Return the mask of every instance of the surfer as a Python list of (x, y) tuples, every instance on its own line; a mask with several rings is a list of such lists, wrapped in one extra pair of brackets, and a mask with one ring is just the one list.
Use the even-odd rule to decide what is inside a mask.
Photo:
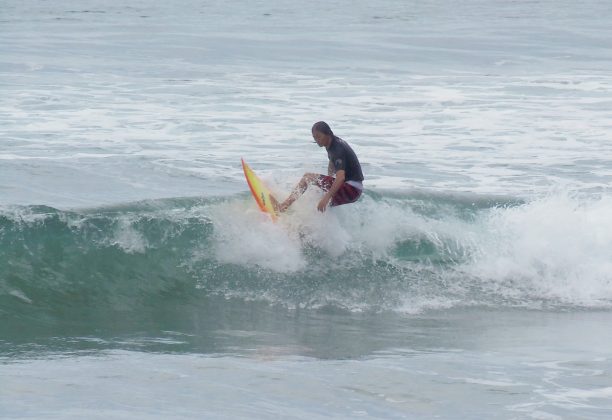
[(284, 212), (305, 192), (309, 185), (316, 185), (326, 193), (316, 206), (319, 211), (324, 212), (329, 204), (336, 206), (352, 203), (358, 200), (363, 190), (362, 182), (364, 178), (358, 158), (350, 146), (344, 140), (334, 135), (327, 122), (319, 121), (312, 126), (312, 136), (319, 147), (325, 147), (329, 158), (328, 175), (312, 173), (306, 173), (286, 200), (278, 205), (278, 211)]

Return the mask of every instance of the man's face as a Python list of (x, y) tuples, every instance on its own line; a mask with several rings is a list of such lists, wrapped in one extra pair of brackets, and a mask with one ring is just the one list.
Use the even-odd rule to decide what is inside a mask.
[(312, 133), (314, 139), (317, 144), (321, 147), (327, 146), (327, 141), (328, 143), (329, 136), (326, 135), (320, 132), (313, 130)]

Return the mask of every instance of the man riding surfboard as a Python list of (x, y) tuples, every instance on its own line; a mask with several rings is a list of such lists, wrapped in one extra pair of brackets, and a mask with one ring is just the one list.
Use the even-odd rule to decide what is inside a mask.
[(326, 147), (329, 161), (328, 168), (328, 175), (312, 173), (306, 173), (286, 200), (278, 205), (278, 211), (284, 212), (305, 192), (309, 185), (314, 184), (323, 190), (325, 194), (316, 207), (319, 211), (324, 212), (329, 204), (336, 206), (352, 203), (358, 200), (362, 193), (364, 176), (358, 158), (348, 143), (335, 135), (327, 123), (323, 121), (319, 121), (312, 126), (312, 136), (319, 147)]

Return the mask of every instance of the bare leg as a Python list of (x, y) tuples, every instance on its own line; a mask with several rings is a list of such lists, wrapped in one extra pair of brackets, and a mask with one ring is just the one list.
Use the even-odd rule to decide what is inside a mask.
[(280, 203), (273, 197), (275, 196), (270, 195), (270, 198), (274, 211), (278, 213), (279, 211), (280, 213)]
[(314, 173), (306, 173), (299, 182), (285, 201), (278, 206), (278, 211), (282, 212), (286, 211), (291, 205), (295, 201), (305, 192), (309, 185), (315, 182), (319, 175)]

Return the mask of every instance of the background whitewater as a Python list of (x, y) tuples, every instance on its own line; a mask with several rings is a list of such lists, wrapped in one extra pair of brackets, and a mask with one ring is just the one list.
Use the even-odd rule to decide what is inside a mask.
[(592, 1), (583, 9), (568, 1), (505, 2), (471, 0), (455, 8), (442, 1), (414, 2), (309, 2), (296, 9), (291, 1), (272, 3), (186, 1), (179, 7), (159, 1), (112, 5), (91, 1), (9, 2), (3, 10), (1, 42), (0, 163), (0, 204), (43, 204), (61, 208), (106, 205), (143, 199), (234, 194), (245, 189), (238, 158), (246, 157), (254, 168), (297, 179), (304, 170), (325, 169), (325, 156), (310, 143), (309, 127), (322, 118), (355, 147), (363, 163), (368, 188), (410, 189), (415, 188), (530, 197), (549, 193), (551, 189), (593, 192), (610, 192), (612, 78), (609, 68), (612, 52), (607, 42), (612, 36), (607, 1)]

